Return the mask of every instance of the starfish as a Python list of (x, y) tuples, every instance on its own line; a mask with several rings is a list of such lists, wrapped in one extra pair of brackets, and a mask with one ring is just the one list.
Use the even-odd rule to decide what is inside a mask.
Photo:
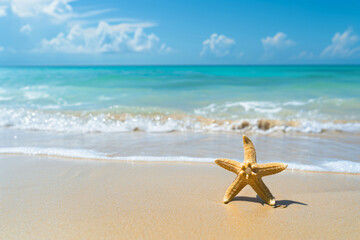
[(260, 197), (268, 204), (272, 206), (275, 205), (275, 200), (269, 189), (267, 187), (262, 180), (262, 177), (275, 174), (281, 172), (287, 168), (287, 164), (279, 163), (274, 163), (258, 164), (256, 160), (256, 153), (255, 148), (251, 140), (247, 136), (243, 135), (244, 151), (244, 162), (242, 163), (234, 160), (226, 159), (216, 159), (215, 163), (224, 168), (228, 170), (237, 174), (237, 176), (233, 183), (230, 185), (226, 191), (223, 202), (226, 204), (232, 200), (248, 183)]

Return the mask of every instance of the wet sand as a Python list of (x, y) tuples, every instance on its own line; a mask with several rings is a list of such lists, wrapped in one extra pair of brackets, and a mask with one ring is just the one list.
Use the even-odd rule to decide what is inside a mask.
[(200, 239), (325, 239), (358, 239), (360, 232), (360, 175), (316, 173), (293, 171), (286, 171), (276, 175), (263, 178), (277, 200), (282, 207), (274, 208), (264, 204), (248, 185), (233, 201), (226, 205), (221, 202), (226, 189), (234, 179), (235, 175), (213, 164), (149, 163), (104, 162), (77, 160), (66, 160), (57, 158), (2, 155), (0, 159), (0, 239)]

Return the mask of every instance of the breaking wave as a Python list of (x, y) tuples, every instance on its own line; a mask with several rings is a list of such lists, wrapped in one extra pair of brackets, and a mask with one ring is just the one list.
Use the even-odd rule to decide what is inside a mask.
[(62, 132), (130, 132), (134, 131), (153, 132), (172, 132), (176, 131), (183, 132), (187, 131), (200, 132), (256, 132), (260, 133), (283, 132), (318, 133), (329, 131), (354, 132), (360, 132), (360, 121), (332, 121), (310, 120), (303, 119), (299, 120), (279, 120), (258, 118), (236, 119), (222, 119), (206, 117), (197, 114), (169, 113), (159, 113), (155, 112), (147, 113), (116, 113), (108, 111), (56, 111), (36, 110), (0, 108), (0, 127), (30, 130), (38, 130)]

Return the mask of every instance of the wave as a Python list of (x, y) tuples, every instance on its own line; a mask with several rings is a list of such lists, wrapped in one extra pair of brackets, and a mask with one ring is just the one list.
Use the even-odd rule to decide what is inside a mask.
[[(8, 148), (0, 148), (0, 154), (5, 155), (11, 154), (18, 155), (43, 156), (54, 157), (76, 160), (110, 161), (114, 162), (177, 162), (200, 163), (213, 163), (216, 158), (214, 157), (202, 157), (180, 156), (113, 156), (109, 154), (92, 150), (82, 149), (51, 148), (24, 147), (12, 147)], [(303, 163), (283, 162), (288, 164), (288, 170), (299, 170), (321, 172), (353, 173), (360, 173), (360, 163), (356, 162), (341, 160), (334, 160), (336, 161), (320, 162), (316, 165), (302, 164)]]
[(201, 158), (197, 157), (177, 156), (112, 156), (109, 154), (92, 150), (82, 149), (49, 148), (26, 147), (12, 147), (8, 148), (0, 148), (0, 154), (13, 154), (22, 155), (39, 156), (58, 157), (63, 158), (88, 160), (109, 161), (127, 161), (150, 162), (182, 162), (205, 163), (209, 163), (213, 162), (215, 158)]
[(360, 122), (356, 121), (338, 121), (296, 120), (253, 119), (241, 119), (237, 120), (225, 119), (217, 119), (194, 115), (178, 113), (170, 114), (153, 112), (148, 114), (142, 113), (137, 114), (133, 113), (117, 113), (106, 111), (57, 111), (14, 109), (0, 108), (0, 126), (3, 127), (28, 130), (38, 130), (62, 132), (130, 132), (134, 131), (155, 132), (172, 132), (176, 131), (183, 132), (187, 131), (200, 132), (253, 132), (265, 134), (269, 133), (278, 132), (321, 133), (329, 131), (354, 132), (360, 132)]
[(296, 100), (288, 101), (233, 101), (220, 104), (212, 103), (207, 106), (194, 109), (195, 114), (214, 118), (226, 116), (227, 118), (234, 119), (244, 116), (251, 118), (287, 119), (318, 119), (316, 120), (325, 119), (341, 119), (354, 120), (359, 119), (358, 110), (359, 112), (359, 100), (352, 98), (347, 99), (335, 98), (316, 98), (303, 101), (294, 101)]
[(252, 111), (260, 113), (277, 113), (281, 111), (282, 109), (280, 105), (276, 103), (272, 102), (264, 101), (241, 101), (237, 102), (233, 102), (217, 105), (219, 104), (211, 104), (205, 107), (196, 109), (195, 110), (194, 112), (198, 114), (207, 114), (217, 112), (227, 112), (231, 110), (233, 108), (241, 107), (246, 112)]

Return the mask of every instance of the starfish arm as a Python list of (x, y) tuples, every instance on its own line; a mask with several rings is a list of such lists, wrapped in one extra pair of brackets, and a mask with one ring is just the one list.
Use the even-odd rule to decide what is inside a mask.
[(226, 204), (227, 203), (234, 199), (234, 198), (247, 184), (247, 183), (239, 174), (234, 181), (228, 188), (225, 193), (223, 202)]
[(287, 164), (279, 163), (267, 163), (265, 164), (256, 164), (252, 165), (252, 169), (256, 174), (259, 177), (261, 177), (275, 174), (280, 172), (286, 169), (287, 168)]
[(234, 160), (226, 159), (216, 159), (215, 162), (217, 164), (225, 169), (235, 173), (237, 174), (241, 169), (242, 163), (238, 162)]
[(256, 153), (255, 148), (252, 142), (247, 136), (243, 135), (244, 153), (244, 162), (256, 163)]
[(272, 206), (275, 205), (275, 200), (273, 196), (270, 191), (264, 183), (261, 178), (258, 178), (250, 182), (249, 183), (249, 184), (260, 197), (268, 204)]

